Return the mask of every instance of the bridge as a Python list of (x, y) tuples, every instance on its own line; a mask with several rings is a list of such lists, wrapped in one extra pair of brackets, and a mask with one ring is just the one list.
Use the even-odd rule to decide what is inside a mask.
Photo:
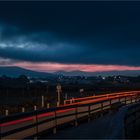
[[(59, 132), (59, 127), (64, 125), (67, 124), (72, 124), (75, 126), (79, 125), (81, 121), (86, 120), (91, 121), (91, 119), (96, 117), (97, 116), (101, 116), (106, 113), (121, 107), (124, 106), (136, 103), (140, 101), (140, 91), (130, 91), (128, 92), (123, 92), (113, 93), (101, 95), (87, 97), (83, 98), (79, 98), (65, 101), (65, 104), (55, 108), (44, 109), (31, 112), (23, 113), (2, 117), (0, 119), (0, 138), (3, 139), (22, 139), (26, 138), (39, 137), (41, 134), (46, 133), (51, 130), (53, 133), (57, 133), (58, 130)], [(125, 120), (129, 120), (127, 119), (125, 117)], [(127, 132), (127, 129), (124, 130)]]

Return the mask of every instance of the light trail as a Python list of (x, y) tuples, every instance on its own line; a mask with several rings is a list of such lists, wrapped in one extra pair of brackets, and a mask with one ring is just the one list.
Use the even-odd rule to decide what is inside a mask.
[(61, 107), (70, 106), (75, 105), (86, 104), (91, 103), (95, 103), (101, 101), (109, 100), (118, 98), (122, 97), (126, 97), (134, 95), (137, 95), (135, 93), (131, 94), (133, 93), (127, 94), (129, 93), (122, 95), (117, 96), (119, 95), (114, 96), (116, 95), (112, 96), (106, 97), (108, 96), (104, 97), (95, 99), (83, 101), (77, 102), (71, 104), (61, 105)]
[[(36, 116), (30, 116), (32, 117), (28, 117), (17, 120), (12, 121), (0, 124), (0, 127), (4, 126), (13, 125), (19, 123), (26, 122), (24, 121), (29, 121), (33, 120)], [(37, 118), (40, 118), (49, 116), (54, 115), (54, 112), (47, 112), (49, 113), (45, 113), (37, 115)], [(74, 108), (69, 108), (71, 109), (59, 110), (55, 112), (57, 113), (62, 113), (72, 110), (74, 110)]]
[[(122, 97), (127, 97), (138, 94), (139, 92), (140, 94), (140, 91), (129, 91), (131, 92), (126, 92), (112, 93), (112, 95), (108, 96), (107, 95), (109, 94), (103, 95), (98, 95), (99, 98), (95, 99), (97, 98), (87, 97), (89, 98), (85, 97), (87, 99), (88, 99), (90, 100), (82, 101), (70, 104), (62, 105), (59, 107), (67, 107), (65, 106), (69, 107), (67, 106), (71, 107), (70, 106), (83, 104), (94, 103), (107, 100), (116, 99)], [(1, 127), (12, 125), (19, 123), (20, 123), (33, 120), (36, 116), (30, 116), (32, 117), (28, 117), (12, 121), (8, 122), (7, 122), (0, 124), (0, 128)], [(41, 118), (54, 115), (54, 111), (52, 112), (44, 113), (37, 115), (37, 118)], [(70, 109), (61, 110), (57, 110), (56, 112), (57, 114), (67, 112), (71, 110), (73, 110), (76, 108), (68, 108)], [(77, 100), (81, 99), (85, 99), (83, 98), (77, 98)]]
[[(108, 96), (106, 97), (120, 95), (121, 94), (125, 94), (136, 93), (140, 93), (140, 91), (129, 91), (127, 92), (119, 92), (111, 93), (100, 95), (96, 95), (87, 97), (75, 98), (72, 100), (77, 101), (79, 102), (83, 100), (93, 99), (105, 97)], [(66, 101), (66, 103), (71, 101), (71, 99), (69, 99), (64, 101)]]

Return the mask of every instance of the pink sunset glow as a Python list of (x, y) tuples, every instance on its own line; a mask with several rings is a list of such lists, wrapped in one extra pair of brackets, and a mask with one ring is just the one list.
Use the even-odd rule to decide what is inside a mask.
[(28, 69), (37, 71), (46, 72), (53, 72), (61, 70), (68, 71), (73, 71), (78, 70), (88, 72), (93, 72), (110, 71), (117, 70), (117, 71), (121, 70), (119, 71), (128, 70), (140, 70), (140, 67), (130, 66), (114, 65), (106, 65), (90, 64), (68, 64), (52, 63), (39, 63), (23, 62), (17, 62), (14, 64), (11, 65), (13, 66), (17, 66)]

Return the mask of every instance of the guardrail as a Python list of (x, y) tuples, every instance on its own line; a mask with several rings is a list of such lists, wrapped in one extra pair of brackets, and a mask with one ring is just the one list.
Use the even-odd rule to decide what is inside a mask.
[(77, 103), (70, 105), (62, 106), (55, 108), (45, 109), (26, 113), (22, 113), (1, 118), (0, 119), (0, 138), (3, 139), (20, 139), (32, 137), (36, 137), (41, 133), (44, 131), (52, 129), (55, 134), (58, 127), (59, 126), (64, 124), (73, 122), (75, 126), (77, 126), (80, 119), (85, 119), (85, 118), (89, 120), (96, 116), (97, 114), (101, 114), (105, 112), (121, 106), (124, 105), (136, 102), (138, 102), (140, 99), (139, 93), (135, 93), (127, 95), (127, 94), (116, 96), (110, 97), (109, 99), (105, 99), (102, 101), (93, 102), (91, 101), (87, 101), (82, 103)]
[(125, 134), (125, 137), (128, 138), (135, 138), (140, 137), (139, 133), (140, 127), (140, 103), (136, 103), (138, 104), (135, 104), (129, 107), (126, 114), (125, 113), (124, 124), (125, 129), (124, 127)]
[[(113, 93), (106, 94), (100, 95), (98, 95), (94, 96), (96, 95), (86, 97), (76, 98), (69, 99), (65, 100), (66, 105), (67, 104), (70, 104), (72, 102), (79, 102), (88, 100), (93, 99), (98, 99), (104, 97), (111, 97), (115, 96), (119, 95), (117, 96), (124, 94), (130, 94), (130, 90), (129, 92), (125, 92)], [(131, 93), (140, 92), (138, 91), (131, 91)]]

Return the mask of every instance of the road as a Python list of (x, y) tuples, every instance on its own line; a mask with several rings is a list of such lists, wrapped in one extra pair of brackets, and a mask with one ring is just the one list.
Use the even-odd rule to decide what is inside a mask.
[(64, 130), (60, 130), (59, 132), (54, 135), (47, 136), (42, 138), (53, 139), (120, 139), (124, 138), (123, 125), (123, 120), (125, 113), (127, 110), (127, 106), (124, 106), (126, 107), (122, 107), (118, 112), (112, 112), (101, 117), (90, 121), (89, 123), (85, 123), (80, 125), (76, 127), (68, 128)]

